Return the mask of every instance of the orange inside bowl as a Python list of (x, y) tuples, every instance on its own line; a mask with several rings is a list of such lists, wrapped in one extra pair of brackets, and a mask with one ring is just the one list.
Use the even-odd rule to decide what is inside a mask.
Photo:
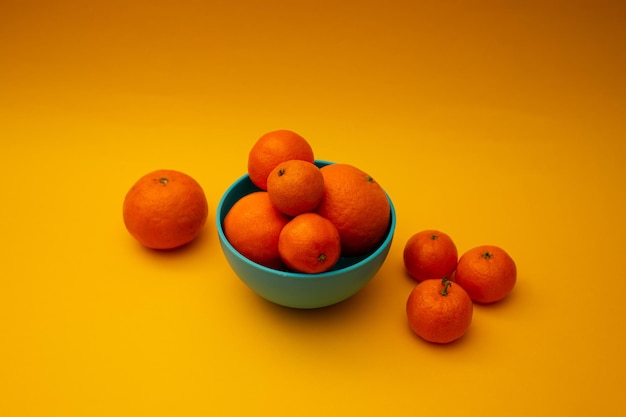
[[(384, 262), (391, 246), (396, 224), (396, 215), (394, 205), (387, 194), (391, 212), (389, 226), (385, 237), (375, 250), (357, 257), (342, 257), (332, 269), (326, 272), (317, 274), (307, 274), (277, 270), (260, 265), (241, 255), (228, 241), (224, 233), (224, 218), (232, 206), (243, 196), (259, 190), (245, 174), (229, 187), (219, 201), (216, 217), (216, 224), (221, 248), (229, 264), (239, 279), (260, 296), (270, 301), (284, 306), (303, 309), (324, 307), (343, 301), (360, 291), (376, 274)], [(314, 163), (319, 167), (333, 163), (319, 160)]]

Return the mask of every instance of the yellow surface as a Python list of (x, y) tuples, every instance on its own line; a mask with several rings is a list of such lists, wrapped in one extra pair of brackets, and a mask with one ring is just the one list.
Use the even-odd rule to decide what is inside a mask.
[[(354, 415), (495, 416), (621, 416), (625, 411), (626, 285), (623, 262), (625, 250), (626, 106), (625, 2), (292, 1), (5, 1), (0, 2), (0, 195), (0, 416), (284, 416)], [(393, 198), (398, 216), (396, 236), (386, 264), (362, 292), (335, 307), (310, 311), (284, 309), (258, 298), (232, 274), (219, 248), (213, 217), (222, 192), (246, 170), (247, 151), (261, 134), (279, 128), (293, 129), (308, 138), (319, 158), (351, 163), (373, 174)], [(400, 254), (409, 235), (426, 228), (437, 228), (453, 236), (460, 252), (484, 243), (502, 245), (518, 262), (518, 284), (510, 298), (498, 305), (476, 307), (471, 331), (458, 343), (440, 347), (420, 341), (407, 327), (403, 305), (414, 284), (404, 272)], [(174, 168), (190, 174), (204, 186), (211, 209), (210, 220), (198, 241), (183, 250), (163, 254), (143, 249), (125, 232), (120, 211), (123, 197), (136, 178), (156, 168)]]

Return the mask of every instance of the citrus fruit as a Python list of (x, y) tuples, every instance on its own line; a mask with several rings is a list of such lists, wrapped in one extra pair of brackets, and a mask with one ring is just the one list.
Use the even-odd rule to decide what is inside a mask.
[(471, 324), (473, 312), (473, 303), (466, 291), (459, 285), (445, 278), (441, 280), (430, 279), (418, 283), (409, 295), (406, 306), (406, 312), (410, 328), (423, 339), (430, 342), (442, 344), (451, 342), (460, 338), (465, 334)]
[(378, 183), (369, 175), (353, 165), (338, 163), (324, 166), (320, 169), (324, 178), (324, 194), (316, 210), (317, 213), (331, 221), (339, 231), (341, 239), (343, 256), (355, 256), (364, 254), (376, 248), (385, 236), (388, 229), (391, 215), (389, 202), (386, 194)]
[(265, 134), (258, 139), (250, 150), (248, 157), (248, 173), (251, 180), (256, 186), (263, 190), (267, 190), (267, 178), (270, 172), (280, 163), (285, 161), (294, 159), (303, 160), (313, 163), (314, 159), (313, 151), (309, 143), (300, 135), (290, 130), (276, 130)]
[(145, 246), (154, 249), (172, 249), (189, 243), (198, 236), (206, 221), (208, 214), (208, 204), (203, 190), (199, 184), (187, 174), (173, 170), (156, 170), (141, 177), (126, 194), (123, 204), (123, 217), (126, 228), (135, 239)]
[(278, 238), (283, 227), (289, 222), (290, 218), (276, 210), (265, 191), (257, 191), (243, 197), (234, 204), (224, 218), (224, 233), (228, 241), (240, 254), (254, 262), (270, 268), (284, 269), (278, 251)]
[(290, 216), (295, 216), (302, 213), (313, 211), (319, 203), (324, 193), (324, 179), (322, 174), (317, 166), (310, 162), (301, 160), (289, 160), (280, 163), (271, 171), (267, 179), (267, 189), (270, 199), (279, 211)]
[(442, 279), (451, 275), (455, 268), (458, 260), (458, 254), (456, 246), (450, 236), (442, 232), (435, 230), (423, 230), (411, 236), (406, 243), (403, 254), (403, 258), (406, 269), (410, 276), (418, 281), (422, 281), (428, 279)]
[(279, 237), (278, 248), (281, 258), (287, 267), (298, 272), (309, 273), (320, 273), (331, 269), (339, 260), (341, 248), (340, 238), (338, 230), (329, 220), (311, 212), (307, 212), (294, 217), (282, 230)]
[(498, 301), (506, 297), (512, 290), (516, 283), (517, 273), (516, 264), (509, 254), (499, 247), (491, 245), (483, 245), (471, 249), (465, 252), (460, 258), (457, 265), (455, 275), (455, 281), (464, 288), (474, 301), (486, 304)]

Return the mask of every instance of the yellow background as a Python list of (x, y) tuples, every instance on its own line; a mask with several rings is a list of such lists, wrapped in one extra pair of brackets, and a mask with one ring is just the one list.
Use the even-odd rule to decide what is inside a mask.
[[(0, 7), (0, 416), (273, 416), (366, 415), (485, 416), (622, 415), (625, 411), (626, 364), (624, 245), (625, 223), (626, 6), (621, 1), (300, 1), (272, 0), (36, 1), (2, 0)], [(348, 301), (325, 309), (306, 311), (282, 308), (257, 297), (234, 276), (219, 249), (214, 217), (220, 196), (246, 169), (247, 151), (262, 133), (281, 128), (296, 130), (312, 144), (317, 158), (355, 164), (373, 175), (393, 198), (398, 217), (395, 239), (386, 263), (366, 288)], [(414, 283), (403, 271), (402, 249), (410, 234), (433, 227), (451, 234), (460, 252), (482, 243), (503, 246), (518, 263), (518, 284), (508, 300), (493, 306), (476, 306), (472, 328), (460, 342), (441, 347), (422, 342), (408, 330), (403, 306)], [(158, 168), (180, 169), (200, 181), (211, 207), (210, 219), (199, 240), (182, 250), (162, 254), (141, 248), (124, 229), (120, 209), (125, 193), (139, 176)]]

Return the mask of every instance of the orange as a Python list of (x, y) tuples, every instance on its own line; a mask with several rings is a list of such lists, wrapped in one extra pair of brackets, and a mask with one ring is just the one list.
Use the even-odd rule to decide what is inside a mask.
[(442, 279), (451, 275), (455, 268), (458, 260), (458, 254), (456, 246), (450, 236), (442, 232), (435, 230), (424, 230), (411, 236), (405, 245), (403, 256), (405, 267), (410, 276), (418, 281), (422, 281), (428, 279)]
[(130, 234), (146, 247), (157, 249), (172, 249), (189, 243), (198, 236), (206, 221), (208, 214), (208, 204), (202, 188), (195, 180), (186, 174), (172, 170), (157, 170), (142, 177), (133, 185), (126, 195), (123, 204), (123, 219), (126, 227)]
[(248, 173), (251, 180), (256, 186), (263, 190), (267, 190), (267, 178), (270, 172), (280, 163), (285, 161), (294, 159), (303, 160), (314, 163), (314, 156), (312, 148), (308, 142), (301, 136), (294, 132), (289, 130), (277, 130), (265, 134), (258, 139), (249, 152), (248, 159)]
[(491, 245), (483, 245), (468, 250), (460, 257), (455, 274), (455, 281), (466, 290), (472, 299), (479, 303), (493, 303), (506, 297), (513, 289), (516, 283), (517, 273), (516, 264), (509, 254), (499, 247)]
[(302, 213), (313, 211), (319, 203), (324, 193), (324, 179), (322, 174), (317, 166), (307, 161), (299, 160), (290, 160), (278, 164), (271, 172), (267, 179), (267, 189), (270, 199), (279, 211), (290, 216), (295, 216)]
[(364, 254), (376, 248), (386, 235), (390, 220), (390, 205), (386, 194), (378, 183), (369, 175), (360, 169), (348, 164), (338, 163), (324, 166), (320, 170), (324, 177), (324, 195), (316, 210), (318, 214), (330, 220), (339, 230), (342, 246), (342, 256), (355, 256)]
[(229, 242), (240, 254), (249, 259), (264, 266), (277, 269), (284, 269), (278, 251), (278, 238), (283, 227), (289, 222), (290, 218), (276, 210), (265, 191), (258, 191), (247, 195), (238, 200), (231, 208), (224, 219), (224, 233)]
[(329, 220), (311, 212), (307, 212), (294, 217), (282, 230), (279, 237), (278, 248), (281, 259), (289, 268), (298, 272), (309, 273), (320, 273), (331, 269), (339, 260), (341, 248), (340, 238), (338, 230)]
[(473, 313), (473, 303), (466, 291), (461, 287), (444, 278), (442, 281), (433, 279), (423, 281), (416, 286), (409, 295), (406, 306), (406, 312), (410, 328), (423, 339), (430, 342), (442, 344), (451, 342), (462, 337), (471, 325)]

